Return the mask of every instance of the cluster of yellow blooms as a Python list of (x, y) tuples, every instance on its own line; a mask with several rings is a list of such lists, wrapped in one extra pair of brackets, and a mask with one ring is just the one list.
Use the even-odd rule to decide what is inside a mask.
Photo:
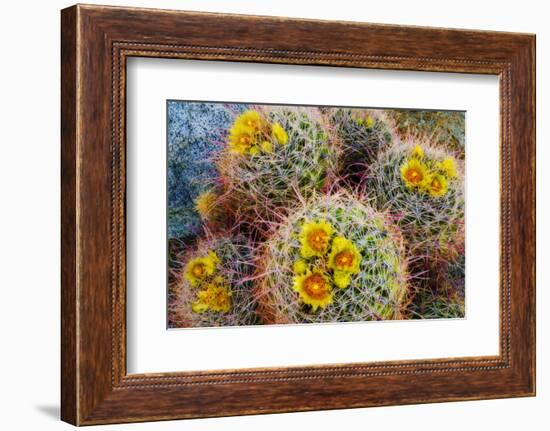
[(195, 208), (198, 213), (203, 220), (208, 220), (213, 218), (218, 209), (216, 206), (217, 196), (214, 192), (209, 190), (202, 193), (196, 198), (195, 203)]
[(288, 134), (279, 123), (269, 123), (256, 110), (248, 110), (237, 117), (229, 132), (229, 148), (232, 152), (243, 155), (247, 154), (256, 155), (263, 151), (269, 153), (273, 151), (273, 143), (281, 145), (286, 145), (288, 141)]
[(353, 242), (340, 235), (334, 236), (335, 231), (331, 224), (323, 220), (318, 221), (311, 221), (304, 223), (300, 235), (301, 250), (300, 250), (301, 258), (294, 263), (293, 270), (295, 274), (293, 289), (299, 293), (301, 300), (315, 311), (319, 308), (323, 309), (333, 302), (332, 283), (342, 290), (350, 285), (351, 276), (358, 273), (360, 268), (361, 254)]
[(425, 161), (425, 153), (421, 146), (416, 145), (413, 150), (410, 158), (404, 162), (400, 169), (401, 177), (408, 189), (418, 191), (422, 193), (427, 192), (433, 197), (437, 197), (444, 196), (448, 190), (448, 180), (456, 177), (457, 173), (455, 162), (453, 158), (449, 157), (435, 164), (429, 161)]
[(231, 292), (224, 283), (223, 277), (216, 275), (217, 270), (220, 260), (215, 252), (209, 251), (206, 256), (191, 259), (187, 264), (185, 270), (185, 278), (191, 286), (202, 289), (197, 293), (197, 301), (192, 304), (192, 311), (198, 313), (202, 313), (209, 310), (216, 312), (229, 312), (231, 305)]

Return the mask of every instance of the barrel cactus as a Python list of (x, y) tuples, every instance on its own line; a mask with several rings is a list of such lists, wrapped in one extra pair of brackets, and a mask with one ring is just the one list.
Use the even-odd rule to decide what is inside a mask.
[(251, 278), (252, 270), (251, 258), (253, 249), (243, 237), (232, 238), (228, 235), (199, 240), (195, 246), (181, 253), (170, 290), (171, 296), (170, 327), (204, 327), (253, 325), (257, 323)]
[(405, 255), (402, 239), (398, 230), (385, 216), (366, 204), (362, 199), (341, 191), (332, 195), (315, 196), (303, 203), (282, 222), (278, 230), (265, 242), (259, 266), (261, 273), (258, 284), (259, 313), (266, 323), (301, 323), (401, 319), (408, 301), (407, 272)]
[(219, 181), (224, 189), (219, 204), (230, 209), (235, 219), (241, 222), (247, 222), (255, 229), (267, 226), (270, 222), (278, 220), (296, 201), (310, 196), (325, 186), (335, 170), (338, 158), (336, 146), (331, 145), (324, 118), (317, 108), (279, 107), (262, 106), (251, 109), (237, 116), (228, 133), (226, 149), (218, 156), (217, 165), (220, 176)]
[(417, 254), (422, 253), (451, 254), (452, 249), (460, 248), (464, 241), (464, 183), (463, 164), (456, 154), (446, 148), (437, 146), (426, 140), (410, 140), (397, 142), (379, 156), (370, 169), (369, 177), (365, 185), (379, 210), (388, 211), (402, 230), (409, 249)]
[(465, 113), (462, 111), (440, 111), (396, 109), (387, 111), (389, 116), (394, 120), (396, 126), (396, 130), (399, 135), (405, 138), (410, 135), (417, 135), (430, 136), (430, 139), (440, 145), (446, 146), (455, 152), (459, 157), (463, 159), (465, 154)]
[(368, 167), (376, 158), (379, 152), (389, 146), (393, 139), (393, 132), (392, 123), (385, 110), (338, 108), (332, 111), (331, 120), (332, 127), (342, 146), (342, 159), (340, 165), (340, 174), (348, 183), (357, 184), (368, 171)]

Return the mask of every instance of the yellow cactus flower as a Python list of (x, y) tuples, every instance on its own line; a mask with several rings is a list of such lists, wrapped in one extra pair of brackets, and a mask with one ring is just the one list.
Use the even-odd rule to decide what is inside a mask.
[(194, 302), (191, 306), (193, 312), (199, 314), (207, 311), (209, 307), (208, 306), (206, 303), (201, 302), (197, 301), (198, 302)]
[(351, 275), (359, 273), (361, 259), (361, 255), (358, 249), (353, 242), (342, 236), (336, 236), (332, 242), (331, 252), (328, 259), (328, 267), (334, 270), (333, 278), (336, 285), (340, 288), (346, 288), (349, 284), (351, 280)]
[(252, 110), (248, 110), (237, 117), (229, 133), (229, 148), (232, 152), (243, 155), (246, 154), (257, 154), (258, 150), (257, 146), (257, 142), (263, 128), (263, 120), (260, 114), (256, 111)]
[(306, 273), (306, 272), (308, 268), (306, 261), (299, 259), (293, 265), (293, 270), (296, 275), (300, 275)]
[(347, 272), (341, 271), (334, 271), (333, 276), (333, 280), (335, 285), (341, 289), (347, 288), (351, 281), (351, 274)]
[(230, 130), (228, 143), (229, 145), (229, 149), (231, 152), (243, 155), (248, 153), (256, 144), (256, 138), (253, 132), (249, 128), (236, 123), (232, 127)]
[(336, 270), (345, 271), (354, 274), (358, 273), (361, 259), (361, 255), (358, 249), (353, 242), (342, 236), (338, 236), (333, 239), (331, 252), (329, 256), (328, 263), (329, 268)]
[(359, 117), (356, 119), (356, 123), (359, 125), (363, 125), (367, 128), (372, 128), (374, 124), (374, 119), (369, 115), (368, 114), (365, 118), (361, 117)]
[(287, 133), (282, 126), (278, 123), (274, 123), (272, 126), (272, 135), (275, 140), (280, 144), (282, 145), (286, 145), (288, 141), (288, 135)]
[(330, 242), (330, 239), (334, 231), (333, 227), (324, 220), (317, 222), (306, 222), (303, 226), (300, 236), (301, 248), (301, 254), (303, 258), (319, 257), (323, 256), (327, 253)]
[(453, 178), (457, 176), (457, 171), (455, 162), (453, 158), (451, 157), (447, 157), (442, 161), (437, 164), (437, 168), (441, 171), (449, 178)]
[(365, 122), (365, 126), (368, 128), (372, 128), (374, 124), (374, 120), (371, 116), (367, 116)]
[(197, 295), (197, 301), (192, 304), (192, 312), (201, 313), (210, 310), (216, 312), (229, 312), (231, 307), (231, 293), (227, 287), (214, 284), (208, 284), (205, 289), (200, 291)]
[(253, 135), (261, 131), (263, 125), (263, 121), (261, 115), (257, 111), (253, 110), (248, 110), (243, 113), (235, 120), (235, 124), (239, 124), (239, 125), (249, 129), (249, 130)]
[(207, 191), (200, 194), (195, 201), (195, 208), (201, 217), (201, 218), (205, 220), (209, 219), (215, 209), (216, 195), (213, 191)]
[(420, 145), (416, 144), (412, 151), (412, 156), (417, 158), (420, 159), (424, 158), (425, 154), (423, 149)]
[(438, 197), (442, 196), (446, 194), (448, 189), (447, 179), (442, 175), (438, 174), (431, 174), (427, 189), (429, 193), (432, 197)]
[(196, 286), (214, 273), (216, 269), (216, 267), (219, 263), (219, 259), (215, 252), (210, 251), (207, 256), (195, 258), (190, 260), (187, 264), (185, 270), (185, 278), (192, 286)]
[(310, 305), (313, 311), (317, 311), (318, 307), (324, 309), (333, 302), (332, 289), (329, 279), (326, 274), (319, 270), (315, 270), (311, 271), (308, 271), (304, 274), (294, 277), (294, 290), (299, 293), (300, 299), (306, 304)]
[(429, 177), (428, 169), (421, 161), (416, 158), (412, 158), (403, 164), (400, 169), (401, 176), (405, 183), (408, 188), (411, 189), (418, 187), (422, 188), (428, 183)]
[(273, 151), (273, 147), (271, 143), (272, 142), (267, 141), (263, 141), (260, 146), (261, 146), (262, 151), (267, 152), (265, 153), (270, 153)]

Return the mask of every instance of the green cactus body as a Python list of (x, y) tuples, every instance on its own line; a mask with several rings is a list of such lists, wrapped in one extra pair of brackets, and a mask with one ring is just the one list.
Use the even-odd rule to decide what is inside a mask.
[[(232, 211), (236, 219), (258, 228), (283, 216), (293, 204), (302, 198), (306, 198), (326, 186), (329, 179), (335, 170), (338, 158), (336, 145), (331, 145), (323, 117), (317, 108), (273, 107), (258, 107), (252, 112), (257, 112), (263, 125), (253, 139), (257, 139), (259, 143), (249, 147), (237, 147), (237, 151), (230, 146), (220, 154), (217, 164), (224, 191), (221, 201), (223, 205)], [(236, 132), (232, 132), (229, 139), (235, 142), (239, 137)], [(280, 134), (275, 133), (275, 125), (278, 125)]]
[[(232, 238), (228, 236), (219, 236), (200, 240), (194, 247), (183, 252), (178, 257), (179, 261), (170, 288), (170, 327), (207, 327), (252, 325), (257, 323), (256, 302), (253, 297), (252, 284), (250, 277), (253, 269), (251, 261), (252, 251), (251, 245), (242, 237)], [(193, 276), (193, 263), (204, 266), (202, 271), (203, 277), (199, 279)]]
[(410, 314), (412, 318), (434, 319), (443, 318), (463, 318), (465, 315), (465, 264), (463, 253), (460, 257), (454, 260), (439, 261), (429, 270), (425, 276), (421, 277), (414, 283), (417, 288), (416, 293), (410, 307)]
[[(344, 192), (328, 196), (316, 196), (304, 203), (285, 219), (279, 228), (265, 244), (260, 267), (262, 272), (257, 288), (260, 314), (266, 323), (301, 323), (401, 319), (408, 300), (407, 271), (403, 242), (397, 228), (382, 214), (365, 204), (363, 200)], [(329, 283), (331, 299), (324, 302), (316, 300), (317, 306), (306, 303), (296, 289), (297, 282), (303, 281), (309, 275), (316, 275), (320, 283)], [(336, 286), (337, 272), (332, 265), (339, 237), (341, 244), (350, 248), (348, 255), (357, 257), (358, 266), (350, 270), (345, 287)], [(320, 255), (304, 257), (304, 235), (309, 226), (320, 227), (328, 233), (322, 238), (328, 246)]]
[(365, 183), (366, 189), (378, 209), (389, 212), (396, 222), (401, 227), (409, 249), (416, 256), (427, 254), (442, 256), (455, 254), (464, 245), (464, 216), (465, 206), (463, 185), (464, 181), (463, 166), (452, 151), (433, 145), (426, 141), (408, 142), (397, 142), (379, 156), (371, 167), (369, 177)]
[(342, 108), (334, 110), (331, 119), (332, 127), (342, 144), (340, 171), (341, 176), (350, 183), (355, 184), (359, 182), (368, 171), (368, 166), (375, 160), (379, 153), (393, 142), (391, 122), (387, 116), (386, 111), (373, 109), (356, 109)]

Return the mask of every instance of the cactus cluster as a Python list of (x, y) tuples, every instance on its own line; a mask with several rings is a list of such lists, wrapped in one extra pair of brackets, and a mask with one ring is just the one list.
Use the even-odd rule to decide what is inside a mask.
[(313, 323), (424, 318), (464, 318), (464, 113), (342, 108), (174, 102), (169, 108), (168, 222), (169, 226), (169, 327), (235, 326), (278, 323)]
[(398, 319), (402, 317), (408, 300), (406, 259), (401, 235), (384, 215), (374, 210), (360, 198), (344, 192), (331, 195), (314, 196), (290, 214), (274, 235), (264, 243), (260, 268), (261, 274), (257, 295), (262, 319), (270, 323), (299, 323)]
[(256, 304), (253, 294), (253, 284), (251, 278), (254, 269), (252, 261), (253, 255), (252, 245), (243, 237), (232, 237), (227, 235), (202, 239), (179, 255), (177, 260), (179, 264), (173, 271), (174, 280), (171, 291), (170, 312), (171, 319), (169, 323), (171, 327), (199, 327), (252, 325), (257, 323), (255, 310)]

